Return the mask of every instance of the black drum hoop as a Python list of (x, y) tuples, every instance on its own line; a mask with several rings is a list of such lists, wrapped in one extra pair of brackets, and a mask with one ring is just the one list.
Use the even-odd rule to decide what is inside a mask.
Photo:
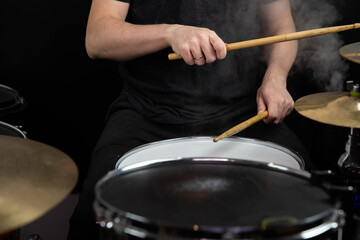
[[(8, 123), (1, 121), (0, 122), (0, 134), (3, 135), (9, 135), (9, 134), (1, 132), (1, 128), (4, 128), (10, 132), (15, 134), (18, 138), (19, 137), (26, 139), (28, 138), (25, 132), (22, 131), (18, 128)], [(15, 135), (10, 135), (13, 136)]]
[(26, 102), (24, 98), (20, 96), (18, 91), (8, 86), (7, 86), (0, 84), (0, 92), (2, 92), (12, 97), (8, 97), (5, 101), (0, 101), (0, 116), (4, 116), (20, 111), (26, 107)]

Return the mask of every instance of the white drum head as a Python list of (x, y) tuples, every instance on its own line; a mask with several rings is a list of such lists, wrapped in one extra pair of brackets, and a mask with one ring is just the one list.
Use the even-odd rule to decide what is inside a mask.
[(304, 162), (301, 156), (289, 149), (274, 143), (247, 138), (233, 137), (223, 139), (215, 143), (212, 137), (189, 137), (187, 138), (179, 138), (155, 142), (140, 146), (128, 152), (122, 157), (118, 161), (116, 165), (117, 169), (130, 165), (152, 160), (178, 159), (200, 157), (208, 157), (225, 158), (272, 163), (294, 169), (304, 169)]

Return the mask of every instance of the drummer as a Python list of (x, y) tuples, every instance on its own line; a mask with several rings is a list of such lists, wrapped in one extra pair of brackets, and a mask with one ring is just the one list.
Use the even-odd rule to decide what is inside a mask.
[[(286, 87), (287, 76), (297, 54), (297, 42), (295, 41), (245, 49), (227, 53), (225, 43), (235, 42), (269, 36), (294, 32), (295, 28), (288, 0), (209, 0), (205, 1), (195, 0), (172, 1), (164, 0), (145, 1), (123, 0), (93, 0), (88, 21), (86, 40), (87, 54), (93, 59), (111, 59), (119, 62), (119, 81), (123, 81), (123, 90), (110, 108), (105, 127), (93, 152), (90, 168), (81, 193), (78, 205), (71, 219), (68, 239), (97, 239), (97, 230), (93, 214), (94, 184), (108, 172), (114, 169), (117, 162), (124, 153), (142, 144), (167, 139), (192, 136), (216, 136), (233, 126), (267, 109), (270, 114), (266, 119), (239, 133), (239, 136), (271, 141), (290, 148), (308, 160), (306, 151), (298, 139), (283, 122), (284, 118), (293, 111), (294, 102)], [(182, 56), (183, 60), (169, 61), (167, 56), (173, 51)]]

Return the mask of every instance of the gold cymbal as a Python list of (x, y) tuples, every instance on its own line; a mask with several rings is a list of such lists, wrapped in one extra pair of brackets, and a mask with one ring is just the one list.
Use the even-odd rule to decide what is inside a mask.
[(0, 135), (0, 234), (11, 231), (31, 222), (44, 214), (63, 200), (74, 188), (78, 178), (78, 169), (74, 162), (64, 153), (57, 149), (42, 143), (23, 138)]
[(343, 46), (339, 51), (340, 55), (344, 58), (355, 63), (356, 63), (360, 64), (360, 42), (356, 42), (358, 43), (355, 43)]
[(350, 92), (324, 92), (322, 93), (318, 93), (305, 96), (299, 99), (295, 103), (295, 108), (297, 112), (306, 117), (319, 122), (333, 125), (345, 127), (360, 128), (360, 97), (351, 96)]

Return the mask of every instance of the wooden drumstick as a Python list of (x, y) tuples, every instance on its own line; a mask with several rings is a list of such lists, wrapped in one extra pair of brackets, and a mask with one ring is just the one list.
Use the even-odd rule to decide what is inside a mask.
[[(296, 40), (306, 38), (313, 37), (321, 35), (354, 29), (360, 28), (360, 23), (354, 23), (354, 24), (338, 26), (323, 28), (316, 29), (303, 31), (280, 35), (270, 37), (262, 38), (234, 43), (226, 44), (227, 51), (253, 47), (288, 41)], [(171, 53), (167, 56), (169, 60), (175, 60), (182, 59), (182, 57), (175, 53)]]
[(254, 124), (267, 117), (268, 116), (268, 112), (267, 110), (239, 124), (223, 133), (217, 137), (216, 136), (213, 140), (215, 143), (224, 138), (229, 137), (241, 131)]

